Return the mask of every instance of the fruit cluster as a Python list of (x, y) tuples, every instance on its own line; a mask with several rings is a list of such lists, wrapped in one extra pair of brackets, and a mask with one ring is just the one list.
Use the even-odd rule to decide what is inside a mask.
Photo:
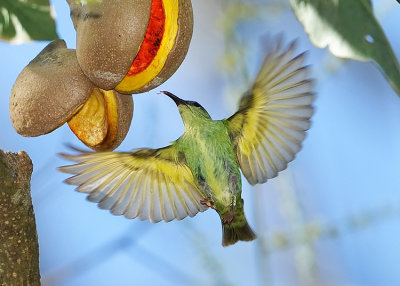
[(193, 14), (190, 0), (104, 0), (91, 4), (77, 5), (70, 11), (77, 35), (77, 50), (68, 49), (63, 39), (54, 41), (41, 51), (38, 56), (29, 63), (19, 75), (11, 91), (10, 104), (10, 114), (12, 123), (16, 131), (23, 136), (39, 136), (50, 132), (67, 122), (71, 130), (84, 144), (95, 150), (112, 150), (118, 147), (128, 132), (132, 120), (133, 106), (132, 93), (141, 93), (155, 88), (171, 77), (181, 64), (185, 57), (191, 40), (193, 28)]

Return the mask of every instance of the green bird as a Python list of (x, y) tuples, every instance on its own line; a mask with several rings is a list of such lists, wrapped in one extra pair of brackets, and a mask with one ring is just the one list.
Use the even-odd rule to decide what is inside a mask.
[(250, 90), (242, 97), (238, 111), (229, 118), (221, 120), (212, 120), (207, 111), (198, 102), (182, 100), (168, 91), (162, 91), (176, 103), (184, 124), (184, 132), (181, 137), (166, 147), (158, 149), (141, 148), (128, 152), (93, 152), (74, 149), (79, 153), (74, 155), (62, 154), (60, 155), (76, 164), (60, 167), (61, 171), (75, 175), (66, 180), (67, 184), (77, 185), (77, 191), (88, 194), (88, 200), (98, 203), (99, 208), (111, 210), (114, 215), (123, 215), (129, 219), (137, 218), (154, 222), (180, 220), (188, 216), (192, 217), (198, 213), (210, 208), (217, 212), (222, 222), (222, 246), (228, 246), (240, 241), (250, 241), (256, 238), (244, 215), (244, 203), (241, 197), (242, 186), (240, 168), (251, 185), (263, 183), (277, 175), (279, 171), (284, 170), (300, 149), (313, 112), (312, 103), (314, 99), (313, 89), (314, 83), (308, 77), (309, 67), (303, 65), (305, 57), (304, 53), (294, 57), (295, 44), (293, 41), (285, 50), (279, 42), (267, 55)]

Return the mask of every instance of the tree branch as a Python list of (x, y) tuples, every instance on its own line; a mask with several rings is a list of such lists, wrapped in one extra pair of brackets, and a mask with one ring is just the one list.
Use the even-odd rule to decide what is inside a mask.
[(25, 152), (12, 153), (0, 151), (0, 285), (40, 285), (39, 258), (39, 250), (34, 213), (30, 193), (30, 181), (33, 168), (32, 163), (29, 157)]

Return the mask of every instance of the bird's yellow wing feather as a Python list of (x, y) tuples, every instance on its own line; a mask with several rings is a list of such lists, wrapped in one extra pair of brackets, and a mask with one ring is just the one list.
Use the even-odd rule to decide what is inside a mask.
[(58, 168), (63, 172), (75, 175), (65, 180), (69, 184), (76, 185), (79, 192), (88, 193), (88, 200), (98, 203), (100, 208), (109, 209), (114, 215), (123, 215), (128, 218), (137, 218), (154, 222), (164, 221), (179, 220), (188, 216), (192, 217), (207, 208), (199, 202), (205, 196), (196, 186), (191, 172), (173, 147), (169, 146), (161, 149), (138, 149), (131, 152), (94, 152), (77, 150), (78, 154), (74, 155), (60, 154), (66, 159), (77, 163), (73, 165), (65, 166)]
[(295, 46), (294, 42), (286, 49), (282, 51), (280, 42), (274, 50), (267, 55), (253, 85), (252, 89), (242, 97), (240, 104), (239, 111), (225, 121), (234, 144), (242, 172), (251, 184), (262, 183), (276, 176), (278, 172), (286, 168), (288, 163), (292, 160), (301, 147), (301, 143), (305, 137), (305, 132), (310, 126), (310, 118), (313, 113), (312, 103), (314, 99), (313, 89), (314, 83), (308, 77), (308, 67), (303, 65), (305, 55), (303, 54), (293, 57)]

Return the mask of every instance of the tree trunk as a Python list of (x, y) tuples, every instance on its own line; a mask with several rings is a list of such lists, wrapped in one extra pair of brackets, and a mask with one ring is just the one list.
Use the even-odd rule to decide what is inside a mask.
[(33, 168), (32, 163), (29, 157), (25, 152), (12, 153), (0, 151), (0, 285), (4, 286), (13, 285), (40, 285), (39, 258), (39, 250), (35, 220), (30, 193), (30, 181)]

